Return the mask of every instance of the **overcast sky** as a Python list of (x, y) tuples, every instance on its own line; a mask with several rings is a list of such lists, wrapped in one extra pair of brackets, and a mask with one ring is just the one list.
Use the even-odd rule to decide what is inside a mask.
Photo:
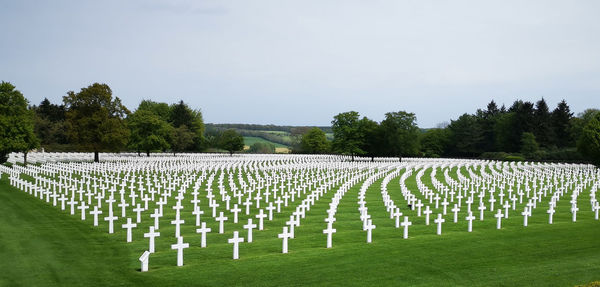
[(509, 106), (516, 99), (535, 101), (544, 97), (552, 109), (564, 97), (576, 114), (590, 107), (600, 108), (600, 1), (523, 1), (428, 1), (424, 0), (406, 1), (248, 1), (123, 1), (54, 1), (0, 0), (0, 80), (12, 82), (35, 105), (45, 97), (58, 104), (69, 89), (76, 91), (94, 82), (107, 83), (132, 111), (143, 98), (172, 103), (181, 99), (203, 112), (205, 122), (295, 125), (328, 125), (335, 114), (351, 110), (378, 121), (386, 112), (402, 110), (416, 113), (420, 127), (427, 128), (483, 107), (491, 100)]

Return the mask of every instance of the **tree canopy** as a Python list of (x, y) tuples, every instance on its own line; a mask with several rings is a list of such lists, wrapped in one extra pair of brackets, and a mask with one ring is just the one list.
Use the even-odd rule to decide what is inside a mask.
[(321, 154), (329, 152), (329, 143), (326, 137), (326, 133), (319, 128), (315, 127), (312, 128), (302, 136), (301, 145), (303, 153), (312, 154)]
[(173, 129), (168, 123), (152, 112), (148, 110), (141, 110), (139, 109), (127, 118), (127, 124), (131, 131), (131, 136), (129, 144), (130, 147), (137, 151), (144, 151), (148, 157), (151, 151), (158, 150), (162, 151), (170, 148), (169, 140)]
[(24, 161), (26, 165), (26, 156), (27, 152), (39, 146), (39, 141), (34, 132), (34, 123), (33, 119), (34, 115), (32, 111), (28, 109), (28, 102), (20, 91), (16, 90), (16, 87), (7, 82), (0, 82), (0, 162), (5, 162), (9, 153), (14, 152), (22, 152), (26, 155)]
[(219, 147), (228, 151), (231, 156), (234, 152), (243, 150), (244, 146), (244, 140), (242, 136), (234, 129), (229, 129), (222, 132), (219, 137), (218, 143)]
[(77, 93), (69, 91), (63, 99), (66, 110), (66, 118), (67, 134), (70, 141), (75, 144), (80, 150), (94, 152), (94, 160), (99, 162), (99, 152), (104, 151), (120, 151), (127, 144), (130, 133), (124, 122), (125, 115), (129, 114), (129, 110), (123, 105), (118, 97), (112, 98), (112, 91), (108, 85), (104, 84), (95, 83), (87, 87), (83, 88)]

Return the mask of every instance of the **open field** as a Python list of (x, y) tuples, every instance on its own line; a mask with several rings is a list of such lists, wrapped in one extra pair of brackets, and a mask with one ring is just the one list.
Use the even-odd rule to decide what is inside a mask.
[(290, 151), (289, 147), (278, 143), (272, 142), (262, 138), (258, 137), (249, 137), (245, 136), (244, 138), (245, 150), (249, 149), (251, 145), (255, 143), (260, 142), (272, 144), (275, 146), (275, 152), (278, 153), (289, 153)]
[[(484, 176), (503, 172), (493, 166), (486, 166), (482, 169), (470, 167), (414, 167), (410, 173), (402, 165), (387, 170), (387, 165), (360, 163), (367, 169), (357, 168), (349, 162), (340, 169), (331, 169), (329, 173), (340, 178), (311, 207), (295, 230), (295, 238), (289, 240), (289, 254), (281, 254), (282, 240), (276, 237), (302, 202), (312, 196), (310, 188), (269, 220), (265, 220), (264, 230), (254, 230), (254, 242), (240, 244), (240, 260), (232, 260), (232, 245), (227, 243), (235, 229), (247, 238), (243, 225), (251, 218), (267, 205), (265, 197), (260, 208), (252, 205), (250, 216), (241, 211), (236, 224), (220, 195), (214, 199), (221, 204), (215, 210), (226, 213), (225, 232), (218, 235), (219, 224), (211, 216), (207, 188), (218, 193), (221, 188), (217, 180), (223, 175), (224, 186), (236, 186), (241, 190), (257, 178), (253, 172), (244, 173), (244, 178), (238, 178), (236, 169), (231, 170), (231, 178), (226, 171), (207, 171), (204, 180), (200, 172), (165, 171), (167, 178), (177, 173), (182, 182), (176, 183), (160, 221), (160, 237), (156, 237), (156, 253), (151, 255), (149, 272), (139, 272), (139, 255), (148, 248), (148, 240), (142, 236), (154, 222), (149, 216), (157, 206), (153, 201), (132, 233), (133, 242), (125, 243), (126, 233), (120, 207), (114, 206), (114, 212), (119, 218), (115, 224), (115, 234), (107, 234), (108, 223), (101, 219), (98, 227), (92, 226), (91, 214), (81, 221), (78, 209), (73, 216), (61, 208), (11, 186), (5, 173), (0, 181), (0, 257), (12, 260), (0, 260), (0, 285), (50, 286), (57, 285), (101, 286), (112, 285), (228, 286), (233, 285), (264, 286), (298, 285), (405, 286), (570, 286), (600, 279), (600, 225), (590, 208), (590, 192), (593, 182), (584, 187), (577, 200), (580, 210), (577, 214), (577, 222), (572, 222), (569, 200), (574, 184), (557, 203), (554, 224), (548, 224), (547, 205), (550, 195), (546, 196), (533, 211), (528, 226), (524, 227), (521, 212), (526, 203), (516, 203), (516, 210), (509, 209), (509, 218), (502, 220), (502, 229), (497, 229), (493, 211), (486, 210), (484, 221), (474, 220), (472, 233), (467, 232), (466, 207), (459, 211), (458, 222), (452, 223), (452, 211), (444, 216), (443, 233), (437, 236), (433, 215), (443, 212), (419, 193), (419, 180), (430, 190), (451, 186), (448, 182), (461, 180), (460, 175)], [(184, 266), (176, 267), (176, 251), (169, 247), (175, 243), (175, 227), (169, 222), (175, 218), (175, 196), (186, 179), (190, 179), (190, 186), (184, 187), (181, 234), (190, 247), (184, 251)], [(344, 174), (357, 176), (363, 172), (363, 177), (348, 188), (339, 201), (335, 218), (332, 249), (325, 248), (326, 236), (322, 231), (328, 226), (324, 221), (336, 192), (343, 188)], [(386, 187), (390, 197), (412, 222), (408, 239), (402, 239), (402, 227), (396, 228), (384, 204), (382, 186)], [(201, 219), (213, 230), (207, 236), (207, 248), (200, 248), (200, 235), (195, 232), (195, 216), (191, 214), (194, 184), (198, 184), (200, 208), (205, 212)], [(408, 189), (433, 210), (431, 225), (426, 225), (424, 217), (409, 209), (400, 186), (402, 180)], [(365, 243), (366, 232), (362, 230), (358, 202), (365, 179), (370, 177), (374, 180), (364, 188), (366, 206), (374, 225), (372, 244)], [(316, 168), (288, 168), (291, 175), (325, 175), (325, 170), (320, 171)], [(282, 170), (275, 173), (260, 171), (262, 178), (287, 174)], [(284, 158), (272, 155), (267, 161), (275, 164)], [(127, 217), (136, 217), (131, 207), (127, 207)], [(108, 206), (104, 204), (102, 218), (109, 215)], [(31, 175), (20, 175), (25, 180), (32, 180)], [(142, 164), (154, 164), (143, 160), (137, 160)], [(450, 179), (443, 176), (446, 169)], [(53, 167), (69, 167), (60, 164)]]

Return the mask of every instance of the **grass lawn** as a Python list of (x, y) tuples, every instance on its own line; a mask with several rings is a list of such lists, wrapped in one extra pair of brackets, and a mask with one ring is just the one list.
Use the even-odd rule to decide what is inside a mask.
[[(265, 221), (265, 231), (254, 231), (254, 242), (240, 245), (240, 260), (231, 260), (232, 246), (225, 241), (238, 229), (244, 238), (247, 234), (241, 227), (248, 217), (242, 214), (238, 224), (227, 221), (225, 234), (217, 234), (218, 223), (208, 220), (213, 232), (208, 235), (208, 248), (199, 248), (199, 235), (195, 234), (192, 214), (181, 215), (185, 222), (181, 232), (191, 247), (184, 251), (184, 267), (176, 267), (176, 251), (169, 248), (175, 241), (173, 235), (174, 228), (167, 220), (161, 221), (160, 236), (156, 243), (157, 252), (150, 257), (150, 272), (140, 273), (138, 258), (147, 247), (147, 242), (141, 235), (149, 229), (147, 219), (134, 230), (134, 242), (125, 244), (125, 230), (119, 227), (125, 221), (120, 218), (115, 224), (115, 234), (107, 234), (107, 223), (102, 221), (99, 227), (93, 227), (89, 217), (83, 222), (77, 212), (74, 216), (30, 195), (12, 188), (4, 174), (0, 182), (0, 286), (55, 286), (59, 285), (98, 286), (131, 285), (162, 286), (226, 286), (239, 285), (262, 286), (303, 285), (336, 286), (572, 286), (600, 279), (600, 222), (593, 220), (593, 213), (588, 209), (589, 191), (582, 192), (580, 199), (582, 203), (577, 222), (573, 223), (567, 210), (568, 200), (564, 198), (558, 204), (554, 225), (548, 225), (544, 207), (535, 210), (528, 227), (522, 227), (522, 216), (512, 211), (500, 230), (495, 229), (496, 220), (487, 212), (485, 221), (473, 221), (473, 233), (466, 232), (465, 214), (461, 212), (459, 223), (452, 223), (452, 214), (447, 215), (442, 236), (435, 235), (435, 224), (427, 226), (409, 210), (403, 210), (413, 223), (409, 231), (409, 239), (402, 239), (402, 228), (396, 229), (383, 204), (380, 189), (382, 179), (375, 182), (366, 193), (369, 210), (376, 228), (373, 232), (373, 244), (365, 244), (366, 233), (361, 230), (357, 200), (360, 183), (349, 190), (340, 202), (334, 226), (338, 231), (333, 236), (333, 248), (326, 250), (324, 233), (326, 210), (336, 189), (330, 191), (312, 207), (295, 232), (297, 237), (289, 241), (289, 254), (281, 254), (281, 240), (276, 236), (295, 207), (288, 207), (272, 221)], [(396, 176), (388, 186), (389, 195), (402, 207), (402, 199)], [(416, 177), (414, 173), (407, 180), (408, 189), (416, 190)], [(430, 186), (429, 171), (421, 179)], [(172, 200), (164, 210), (172, 216)], [(210, 212), (203, 197), (201, 204), (203, 211)], [(120, 208), (115, 208), (116, 213), (120, 216)], [(188, 211), (190, 203), (186, 201)]]

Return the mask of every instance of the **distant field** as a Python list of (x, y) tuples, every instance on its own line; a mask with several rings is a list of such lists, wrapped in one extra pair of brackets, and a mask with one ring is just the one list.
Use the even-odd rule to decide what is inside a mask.
[(278, 143), (272, 142), (262, 138), (258, 137), (244, 137), (244, 142), (245, 146), (244, 149), (246, 150), (250, 148), (250, 146), (256, 143), (260, 142), (273, 144), (277, 153), (289, 153), (289, 147)]

